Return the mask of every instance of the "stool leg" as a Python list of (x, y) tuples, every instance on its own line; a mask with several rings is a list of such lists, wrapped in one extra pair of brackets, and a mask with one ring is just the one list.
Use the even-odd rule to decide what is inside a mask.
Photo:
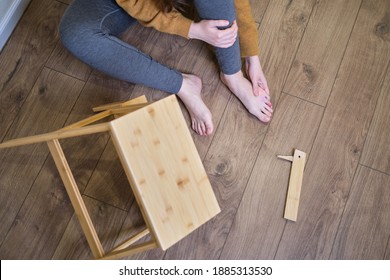
[(68, 194), (74, 209), (93, 254), (95, 258), (100, 258), (104, 256), (104, 251), (95, 229), (88, 212), (78, 188), (70, 168), (64, 154), (59, 142), (57, 138), (53, 140), (47, 141), (49, 148)]

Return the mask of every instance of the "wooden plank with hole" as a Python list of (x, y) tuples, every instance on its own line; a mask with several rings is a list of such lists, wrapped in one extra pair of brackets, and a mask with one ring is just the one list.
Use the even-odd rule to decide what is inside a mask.
[(297, 221), (298, 212), (303, 176), (306, 158), (306, 153), (296, 149), (295, 148), (294, 153), (292, 160), (292, 163), (288, 187), (287, 196), (285, 207), (284, 218), (293, 221)]

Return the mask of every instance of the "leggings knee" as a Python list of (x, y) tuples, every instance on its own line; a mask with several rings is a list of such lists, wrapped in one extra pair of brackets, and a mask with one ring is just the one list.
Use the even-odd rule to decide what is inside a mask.
[(64, 47), (72, 53), (73, 55), (82, 60), (85, 60), (86, 56), (88, 56), (88, 53), (96, 47), (98, 43), (97, 42), (99, 35), (104, 36), (99, 31), (95, 25), (89, 24), (86, 22), (80, 23), (72, 22), (68, 22), (67, 18), (63, 18), (60, 23), (59, 30), (60, 39)]

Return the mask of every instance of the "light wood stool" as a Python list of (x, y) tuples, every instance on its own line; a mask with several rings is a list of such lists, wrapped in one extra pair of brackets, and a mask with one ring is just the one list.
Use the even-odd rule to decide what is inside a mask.
[[(54, 132), (28, 137), (11, 140), (0, 144), (0, 148), (5, 148), (42, 142), (47, 142), (49, 148), (94, 257), (98, 259), (115, 259), (159, 247), (165, 250), (206, 222), (221, 211), (181, 111), (176, 96), (172, 95), (155, 103), (148, 105), (144, 96), (122, 103), (115, 103), (94, 108), (98, 114)], [(100, 241), (59, 142), (62, 139), (103, 132), (109, 132), (145, 221), (147, 228), (133, 236), (106, 253)], [(90, 124), (112, 115), (117, 119), (108, 122), (90, 125)], [(135, 245), (134, 243), (148, 234), (152, 235), (151, 241)]]

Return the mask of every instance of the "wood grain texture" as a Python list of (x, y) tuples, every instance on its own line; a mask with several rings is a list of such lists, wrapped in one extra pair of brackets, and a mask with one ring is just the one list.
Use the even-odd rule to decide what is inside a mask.
[(390, 236), (389, 236), (386, 248), (386, 251), (384, 259), (386, 260), (390, 260)]
[(27, 97), (39, 75), (47, 59), (50, 55), (58, 41), (57, 27), (66, 6), (56, 1), (46, 0), (36, 0), (31, 2), (26, 11), (0, 55), (0, 68), (2, 73), (0, 76), (0, 89), (1, 93), (0, 100), (0, 139), (3, 139), (13, 121)]
[[(310, 157), (306, 171), (306, 190), (300, 199), (308, 201), (300, 206), (300, 211), (302, 219), (298, 224), (287, 224), (276, 255), (276, 259), (325, 259), (329, 258), (333, 242), (337, 232), (337, 228), (351, 188), (352, 180), (356, 170), (361, 152), (379, 95), (385, 73), (390, 57), (390, 44), (377, 34), (376, 28), (386, 17), (386, 13), (390, 8), (390, 1), (375, 1), (365, 0), (362, 5), (342, 63), (315, 142)], [(366, 65), (371, 65), (370, 71), (367, 71)], [(314, 160), (315, 164), (310, 162)], [(390, 24), (387, 20), (386, 24)]]
[(270, 0), (250, 0), (250, 3), (253, 17), (255, 21), (255, 22), (260, 23), (266, 10), (268, 5), (269, 5)]
[(371, 259), (383, 259), (385, 255), (387, 242), (390, 235), (390, 176), (359, 165), (351, 190), (351, 194), (348, 199), (338, 231), (331, 255), (331, 259), (362, 259), (366, 260)]
[(295, 149), (294, 152), (292, 164), (289, 178), (289, 182), (285, 207), (284, 218), (296, 222), (297, 220), (299, 207), (300, 197), (304, 172), (306, 157), (306, 153), (302, 151)]
[[(85, 196), (83, 198), (102, 244), (106, 253), (113, 248), (122, 223), (127, 213), (127, 212)], [(59, 243), (52, 258), (55, 259), (93, 259), (93, 255), (82, 231), (76, 215), (73, 215), (60, 242)]]
[[(89, 187), (87, 187), (84, 193), (99, 200), (107, 202), (116, 207), (128, 210), (131, 205), (130, 201), (133, 196), (130, 190), (130, 186), (123, 168), (121, 164), (117, 153), (111, 141), (109, 141), (106, 146), (103, 153), (100, 157), (99, 162), (94, 171), (89, 182)], [(138, 100), (146, 103), (147, 101), (145, 96), (142, 96), (125, 102), (130, 104)], [(93, 108), (104, 108), (106, 105)]]
[(390, 109), (390, 69), (389, 67), (375, 111), (374, 117), (372, 122), (370, 128), (363, 151), (362, 156), (360, 161), (362, 164), (381, 171), (390, 174), (390, 112), (389, 107)]
[(110, 122), (112, 138), (132, 188), (134, 194), (140, 206), (149, 228), (161, 248), (165, 250), (215, 216), (220, 210), (206, 173), (181, 112), (176, 96), (169, 96), (144, 108)]
[(129, 183), (116, 151), (112, 142), (110, 140), (105, 148), (93, 173), (89, 183), (85, 191), (85, 194), (96, 199), (107, 202), (109, 204), (124, 210), (128, 210), (131, 206), (131, 201), (133, 197)]
[[(129, 202), (130, 208), (128, 212), (127, 216), (124, 222), (118, 237), (116, 244), (119, 244), (128, 238), (129, 235), (133, 235), (141, 230), (146, 226), (140, 210), (138, 205), (133, 195), (131, 202)], [(140, 253), (136, 255), (126, 257), (123, 259), (129, 259), (146, 260), (150, 259), (154, 260), (163, 259), (165, 252), (159, 248), (155, 249)], [(151, 236), (147, 236), (143, 238), (138, 242), (146, 242), (150, 240)]]
[(267, 79), (271, 94), (271, 100), (276, 103), (282, 90), (292, 62), (301, 40), (314, 4), (315, 0), (302, 0), (296, 1), (280, 0), (270, 1), (263, 19), (260, 26), (259, 32), (262, 66)]
[(315, 6), (311, 15), (301, 43), (283, 90), (288, 93), (318, 104), (325, 106), (328, 99), (352, 29), (361, 3), (361, 1), (351, 1), (338, 0), (334, 1), (319, 1)]
[(82, 62), (76, 58), (68, 51), (64, 47), (61, 42), (58, 42), (52, 53), (49, 58), (45, 65), (50, 68), (63, 73), (79, 79), (85, 81), (87, 80), (92, 70), (88, 65)]
[[(1, 236), (2, 244), (0, 251), (1, 258), (26, 258), (45, 257), (36, 252), (36, 247), (45, 244), (41, 249), (50, 245), (44, 240), (40, 240), (42, 243), (35, 239), (34, 233), (40, 232), (42, 219), (47, 213), (44, 206), (52, 203), (35, 204), (34, 212), (31, 208), (34, 203), (28, 204), (30, 200), (47, 199), (59, 200), (58, 204), (61, 205), (63, 199), (62, 194), (51, 189), (50, 178), (48, 178), (47, 185), (48, 189), (42, 193), (39, 184), (34, 188), (33, 183), (37, 183), (36, 179), (49, 153), (44, 143), (1, 151), (1, 191), (0, 195), (1, 205)], [(83, 85), (81, 81), (45, 68), (42, 72), (9, 132), (7, 138), (16, 138), (35, 133), (41, 133), (62, 127), (79, 95)], [(30, 243), (34, 239), (36, 244)], [(67, 95), (62, 94), (67, 91)], [(55, 235), (55, 230), (51, 234)]]
[[(273, 259), (285, 226), (287, 222), (283, 216), (291, 167), (291, 163), (277, 158), (278, 154), (288, 155), (292, 153), (294, 148), (306, 151), (308, 156), (318, 130), (312, 128), (318, 128), (323, 112), (321, 107), (284, 94), (281, 99), (263, 143), (247, 185), (241, 202), (221, 255), (221, 259)], [(305, 171), (302, 189), (302, 193), (306, 192), (307, 188)], [(308, 202), (301, 199), (301, 205)], [(301, 220), (301, 212), (298, 219)]]
[(68, 163), (58, 139), (47, 142), (51, 155), (54, 161), (63, 183), (76, 215), (78, 217), (79, 221), (88, 243), (91, 249), (94, 258), (99, 258), (103, 257), (104, 253), (102, 245), (83, 199)]

